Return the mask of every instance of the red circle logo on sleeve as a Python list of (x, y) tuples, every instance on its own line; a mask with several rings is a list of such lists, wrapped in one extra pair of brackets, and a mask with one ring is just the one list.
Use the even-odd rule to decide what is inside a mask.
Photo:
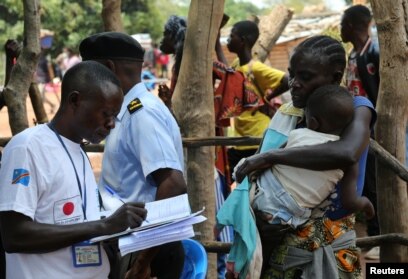
[(74, 203), (70, 202), (68, 202), (64, 204), (63, 207), (63, 212), (65, 215), (69, 215), (73, 213), (74, 209), (75, 208)]

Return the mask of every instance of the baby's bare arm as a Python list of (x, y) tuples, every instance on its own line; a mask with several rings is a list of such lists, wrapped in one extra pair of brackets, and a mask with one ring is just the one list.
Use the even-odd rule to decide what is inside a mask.
[(359, 197), (357, 194), (356, 188), (358, 176), (358, 163), (355, 163), (350, 167), (345, 170), (343, 178), (341, 182), (340, 191), (340, 196), (343, 207), (349, 211), (356, 212), (363, 211), (368, 219), (374, 218), (375, 212), (374, 207), (370, 201), (365, 197)]

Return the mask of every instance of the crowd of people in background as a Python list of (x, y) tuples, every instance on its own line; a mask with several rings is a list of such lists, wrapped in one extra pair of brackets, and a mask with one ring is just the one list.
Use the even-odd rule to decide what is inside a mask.
[[(64, 47), (61, 53), (54, 58), (50, 55), (49, 47), (41, 49), (41, 52), (33, 80), (40, 92), (44, 103), (49, 109), (49, 112), (52, 116), (55, 112), (55, 109), (59, 102), (59, 96), (61, 88), (61, 82), (63, 77), (68, 70), (75, 65), (81, 62), (82, 58), (74, 48), (70, 47)], [(149, 91), (154, 91), (158, 83), (166, 83), (170, 75), (168, 71), (168, 67), (170, 63), (170, 56), (157, 48), (157, 44), (152, 44), (152, 46), (146, 50), (145, 54), (142, 74), (142, 78), (146, 86)], [(51, 93), (53, 97), (51, 99)]]
[[(181, 134), (173, 112), (172, 99), (180, 71), (188, 19), (172, 15), (166, 23), (160, 45), (153, 43), (146, 51), (132, 36), (117, 32), (103, 32), (84, 38), (78, 47), (65, 47), (54, 60), (46, 48), (42, 50), (33, 82), (37, 84), (45, 102), (53, 115), (56, 104), (47, 97), (48, 91), (61, 90), (60, 106), (51, 122), (28, 129), (12, 139), (5, 149), (0, 172), (0, 231), (6, 252), (7, 278), (72, 278), (179, 278), (183, 272), (184, 251), (180, 242), (162, 245), (122, 257), (116, 243), (90, 244), (86, 239), (140, 226), (146, 215), (143, 203), (171, 197), (187, 192)], [(360, 252), (356, 246), (355, 213), (364, 212), (367, 217), (367, 232), (369, 236), (378, 235), (375, 157), (368, 153), (369, 137), (373, 138), (379, 82), (379, 44), (370, 34), (373, 19), (369, 8), (356, 4), (345, 10), (339, 27), (343, 43), (350, 42), (353, 47), (347, 58), (345, 49), (338, 40), (322, 35), (309, 37), (295, 47), (290, 57), (288, 73), (266, 65), (253, 56), (252, 49), (260, 35), (257, 24), (248, 20), (234, 22), (228, 40), (227, 49), (238, 57), (233, 61), (227, 61), (218, 37), (215, 47), (216, 63), (222, 64), (224, 69), (241, 73), (245, 83), (243, 89), (254, 97), (233, 120), (230, 128), (235, 136), (264, 137), (258, 146), (235, 146), (217, 149), (214, 165), (217, 211), (215, 236), (218, 240), (233, 241), (231, 254), (218, 257), (218, 278), (272, 278), (327, 278), (357, 278), (361, 277)], [(98, 143), (106, 139), (100, 180), (96, 182), (85, 152), (81, 148), (84, 142)], [(271, 100), (289, 90), (292, 98), (270, 114), (264, 110)], [(83, 263), (79, 260), (83, 254), (82, 246), (99, 256)], [(100, 208), (117, 211), (110, 218), (97, 220)], [(216, 135), (223, 135), (225, 127), (216, 125)], [(120, 199), (111, 195), (107, 188), (115, 190)], [(229, 18), (224, 16), (220, 30)], [(345, 74), (345, 87), (340, 85)], [(325, 248), (332, 247), (329, 254)]]

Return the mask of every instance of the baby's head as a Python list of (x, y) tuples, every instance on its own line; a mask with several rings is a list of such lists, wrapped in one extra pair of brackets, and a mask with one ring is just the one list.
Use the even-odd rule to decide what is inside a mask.
[(345, 87), (337, 85), (325, 85), (315, 90), (308, 99), (306, 104), (305, 113), (307, 126), (309, 129), (324, 133), (340, 135), (344, 129), (352, 121), (354, 112), (353, 98)]

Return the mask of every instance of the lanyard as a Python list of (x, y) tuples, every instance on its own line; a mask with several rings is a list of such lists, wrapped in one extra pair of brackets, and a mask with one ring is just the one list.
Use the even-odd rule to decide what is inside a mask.
[(85, 160), (82, 151), (80, 152), (82, 157), (83, 167), (83, 176), (84, 182), (83, 180), (84, 188), (84, 192), (82, 195), (82, 189), (80, 181), (75, 165), (71, 156), (68, 150), (61, 137), (56, 131), (51, 123), (48, 125), (53, 132), (54, 132), (58, 139), (61, 144), (62, 145), (70, 160), (74, 170), (80, 195), (82, 202), (82, 208), (85, 222), (87, 219), (86, 215), (87, 199), (86, 192), (85, 171)]

